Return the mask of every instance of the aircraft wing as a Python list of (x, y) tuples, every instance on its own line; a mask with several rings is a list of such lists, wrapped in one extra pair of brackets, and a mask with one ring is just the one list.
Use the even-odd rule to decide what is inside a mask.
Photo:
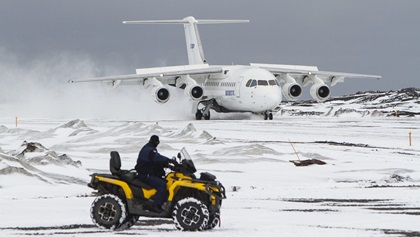
[(123, 82), (130, 82), (140, 83), (144, 81), (144, 79), (151, 78), (155, 78), (163, 83), (171, 83), (171, 81), (176, 79), (177, 77), (185, 75), (207, 75), (211, 74), (220, 73), (223, 71), (221, 67), (211, 67), (207, 64), (202, 64), (200, 65), (185, 65), (181, 66), (161, 67), (138, 69), (136, 70), (136, 74), (132, 74), (102, 77), (81, 79), (79, 80), (69, 80), (68, 83), (94, 82), (100, 82), (111, 83), (115, 86)]
[(381, 79), (382, 77), (377, 75), (359, 74), (351, 73), (335, 72), (323, 71), (319, 71), (316, 66), (306, 66), (292, 65), (270, 64), (264, 64), (252, 63), (249, 65), (256, 67), (262, 68), (267, 70), (276, 75), (287, 74), (293, 77), (298, 81), (304, 83), (305, 78), (310, 75), (317, 76), (325, 82), (329, 83), (333, 86), (339, 82), (343, 82), (344, 78), (364, 78), (377, 79)]

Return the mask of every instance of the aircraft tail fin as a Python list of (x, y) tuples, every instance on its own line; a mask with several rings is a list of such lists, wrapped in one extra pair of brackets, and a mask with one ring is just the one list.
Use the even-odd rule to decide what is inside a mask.
[(183, 24), (185, 33), (187, 50), (189, 63), (190, 65), (197, 64), (205, 64), (207, 63), (205, 59), (202, 45), (197, 26), (197, 24), (210, 24), (233, 23), (246, 23), (250, 21), (246, 20), (196, 20), (194, 17), (190, 16), (180, 20), (157, 20), (135, 21), (124, 21), (123, 24)]

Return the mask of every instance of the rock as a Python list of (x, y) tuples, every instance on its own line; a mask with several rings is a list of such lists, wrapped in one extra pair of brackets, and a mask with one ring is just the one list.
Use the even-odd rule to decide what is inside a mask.
[(314, 164), (321, 165), (325, 165), (326, 163), (326, 162), (316, 159), (309, 159), (305, 160), (290, 160), (288, 161), (292, 163), (296, 166), (306, 166)]

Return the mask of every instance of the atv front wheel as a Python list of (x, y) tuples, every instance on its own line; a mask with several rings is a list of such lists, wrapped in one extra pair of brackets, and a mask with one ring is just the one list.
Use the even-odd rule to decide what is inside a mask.
[(91, 206), (91, 219), (95, 225), (101, 228), (113, 230), (120, 228), (121, 224), (123, 224), (126, 219), (127, 215), (126, 208), (124, 204), (120, 198), (114, 195), (110, 194), (106, 194), (98, 197), (95, 199)]
[(139, 216), (133, 215), (128, 215), (126, 219), (124, 221), (118, 228), (118, 230), (124, 230), (128, 229), (134, 225), (139, 219)]
[(217, 226), (220, 225), (220, 212), (218, 211), (214, 213), (215, 214), (210, 215), (209, 219), (208, 224), (205, 228), (205, 230), (209, 230), (213, 229)]
[(199, 231), (203, 230), (207, 226), (209, 219), (209, 212), (207, 206), (200, 201), (195, 198), (185, 198), (179, 201), (176, 205), (172, 214), (173, 219), (175, 223), (176, 228), (180, 230), (187, 231)]

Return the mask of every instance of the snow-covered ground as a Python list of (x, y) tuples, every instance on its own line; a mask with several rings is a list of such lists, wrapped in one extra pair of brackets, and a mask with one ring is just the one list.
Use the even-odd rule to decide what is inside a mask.
[[(113, 232), (99, 229), (91, 223), (89, 208), (94, 198), (86, 184), (90, 179), (89, 174), (95, 172), (108, 172), (109, 151), (118, 150), (122, 158), (123, 168), (130, 169), (134, 167), (138, 151), (153, 133), (161, 136), (160, 153), (170, 157), (176, 154), (182, 147), (186, 147), (193, 158), (199, 173), (206, 171), (215, 174), (227, 189), (227, 199), (223, 202), (221, 227), (207, 232), (200, 232), (201, 236), (420, 236), (420, 121), (418, 117), (375, 117), (345, 116), (341, 117), (299, 116), (283, 116), (280, 111), (273, 121), (251, 120), (173, 121), (146, 122), (113, 120), (83, 120), (36, 119), (20, 118), (17, 128), (14, 118), (0, 118), (0, 236), (45, 235), (70, 236), (107, 236), (130, 235), (155, 236), (195, 236), (199, 233), (178, 232), (170, 219), (153, 219), (141, 217), (138, 223), (128, 230)], [(289, 160), (298, 160), (289, 140), (298, 152), (300, 159), (320, 159), (328, 164), (296, 167)], [(412, 135), (412, 145), (409, 147), (409, 131)]]

